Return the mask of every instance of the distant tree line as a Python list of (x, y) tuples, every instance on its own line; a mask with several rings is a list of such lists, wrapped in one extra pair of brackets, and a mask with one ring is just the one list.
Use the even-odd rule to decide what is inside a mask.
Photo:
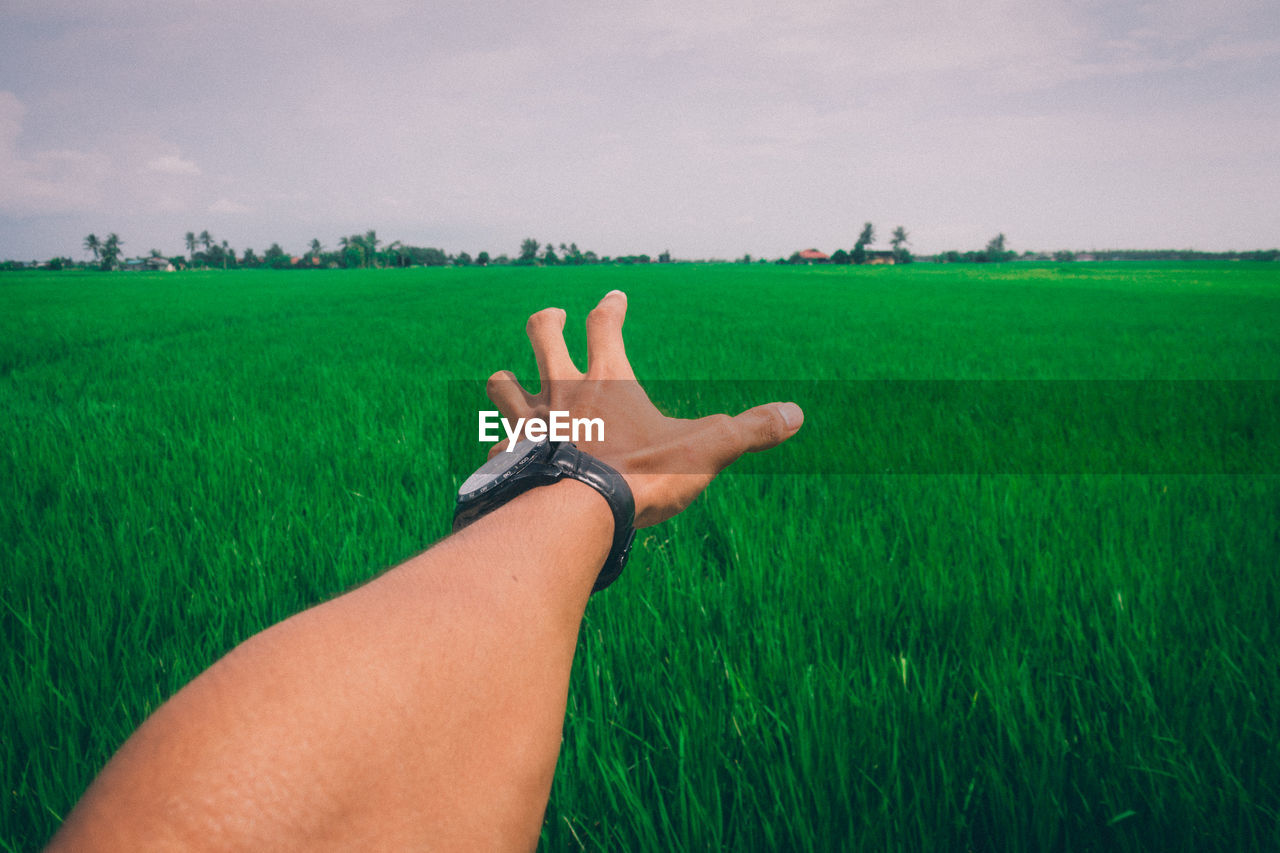
[(1211, 252), (1195, 250), (1091, 250), (1087, 251), (1059, 250), (1053, 252), (1037, 251), (1025, 251), (1020, 254), (1007, 250), (1004, 240), (1004, 234), (1000, 234), (990, 242), (984, 250), (976, 252), (947, 251), (934, 256), (935, 261), (941, 263), (952, 263), (956, 262), (975, 263), (1008, 261), (1012, 260), (1070, 262), (1082, 261), (1219, 260), (1229, 260), (1274, 262), (1280, 259), (1280, 249), (1241, 251)]
[[(238, 252), (224, 240), (216, 240), (208, 230), (184, 233), (185, 255), (166, 257), (156, 248), (144, 256), (126, 260), (123, 240), (113, 231), (103, 239), (92, 233), (84, 238), (82, 246), (89, 260), (77, 261), (66, 255), (43, 262), (2, 261), (0, 270), (40, 268), (52, 270), (73, 269), (119, 270), (124, 269), (292, 269), (399, 268), (415, 266), (570, 266), (596, 264), (647, 264), (655, 261), (649, 254), (602, 256), (591, 250), (581, 250), (576, 243), (542, 243), (533, 237), (523, 239), (514, 258), (482, 251), (474, 256), (465, 251), (451, 254), (440, 248), (408, 245), (397, 240), (386, 244), (373, 229), (339, 238), (337, 248), (327, 249), (318, 238), (311, 240), (306, 252), (296, 256), (274, 242), (260, 255), (251, 247)], [(1092, 260), (1238, 260), (1274, 262), (1280, 260), (1280, 249), (1216, 252), (1193, 250), (1107, 250), (1038, 252), (1024, 251), (1021, 255), (1009, 249), (1006, 236), (1000, 232), (980, 250), (948, 250), (927, 258), (938, 263), (999, 263), (1017, 259), (1065, 262)], [(874, 250), (876, 233), (873, 223), (865, 222), (851, 248), (838, 248), (829, 256), (815, 250), (798, 251), (773, 262), (780, 264), (828, 263), (842, 265), (914, 262), (908, 233), (902, 225), (892, 230), (888, 250)], [(738, 259), (738, 263), (769, 262), (748, 254)], [(656, 263), (671, 263), (670, 251), (663, 251), (656, 257)]]
[(935, 262), (942, 263), (979, 263), (1006, 262), (1014, 259), (1018, 255), (1007, 248), (1005, 234), (999, 233), (989, 241), (983, 250), (962, 252), (954, 250), (949, 250), (934, 256)]
[[(571, 266), (607, 263), (630, 265), (630, 264), (647, 264), (653, 262), (652, 256), (645, 254), (615, 256), (600, 256), (592, 250), (581, 251), (576, 243), (561, 243), (557, 246), (553, 243), (548, 243), (543, 246), (536, 238), (525, 238), (521, 243), (520, 252), (512, 263), (518, 266), (553, 266), (564, 265)], [(658, 257), (657, 263), (671, 263), (670, 252), (664, 250)]]
[[(1209, 252), (1194, 250), (1096, 250), (1086, 251), (1060, 250), (1052, 252), (1025, 251), (1020, 254), (1010, 249), (1006, 235), (1000, 232), (980, 250), (948, 250), (925, 258), (936, 263), (998, 263), (1021, 260), (1069, 262), (1090, 260), (1237, 260), (1273, 262), (1280, 259), (1280, 249), (1243, 251)], [(909, 235), (901, 225), (893, 230), (888, 251), (869, 248), (875, 243), (875, 229), (872, 223), (866, 222), (850, 250), (837, 249), (829, 257), (813, 249), (794, 252), (789, 257), (779, 258), (774, 262), (780, 264), (799, 264), (828, 263), (839, 265), (889, 263), (909, 263), (917, 259), (908, 249)], [(737, 259), (737, 263), (767, 263), (765, 258), (754, 258), (748, 254)]]
[(1090, 256), (1094, 259), (1115, 261), (1128, 260), (1231, 260), (1275, 262), (1280, 259), (1280, 249), (1240, 251), (1210, 252), (1189, 249), (1177, 250), (1136, 250), (1114, 249), (1110, 250), (1092, 250), (1088, 252), (1054, 252), (1055, 258), (1059, 255), (1072, 255), (1072, 261), (1082, 256)]
[[(869, 248), (875, 243), (875, 229), (873, 223), (865, 222), (851, 249), (838, 248), (829, 257), (815, 250), (798, 251), (786, 258), (778, 258), (776, 263), (787, 264), (829, 263), (839, 265), (858, 265), (872, 263), (888, 263), (901, 264), (914, 262), (915, 258), (913, 254), (907, 247), (910, 241), (908, 233), (903, 226), (897, 226), (891, 234), (890, 243), (891, 249), (887, 251), (879, 251)], [(746, 255), (738, 262), (745, 263), (752, 263), (751, 255)]]
[[(451, 254), (440, 248), (409, 245), (397, 240), (387, 244), (378, 237), (376, 230), (371, 229), (363, 233), (339, 237), (337, 249), (327, 249), (318, 238), (311, 240), (305, 253), (293, 256), (275, 242), (260, 255), (251, 247), (238, 252), (225, 240), (218, 241), (208, 230), (186, 232), (183, 239), (186, 254), (167, 257), (154, 248), (147, 256), (126, 260), (123, 255), (123, 241), (113, 232), (104, 240), (90, 233), (82, 244), (90, 259), (78, 262), (69, 257), (57, 257), (43, 263), (2, 262), (0, 269), (44, 268), (53, 270), (70, 269), (96, 269), (104, 271), (127, 269), (240, 269), (251, 268), (292, 269), (397, 268), (416, 266), (549, 266), (609, 263), (624, 264), (646, 264), (654, 261), (649, 254), (602, 256), (591, 250), (582, 251), (576, 243), (542, 244), (532, 237), (523, 240), (515, 259), (501, 253), (495, 257), (483, 250), (474, 256), (465, 251)], [(659, 263), (671, 262), (670, 251), (664, 251), (656, 258)]]

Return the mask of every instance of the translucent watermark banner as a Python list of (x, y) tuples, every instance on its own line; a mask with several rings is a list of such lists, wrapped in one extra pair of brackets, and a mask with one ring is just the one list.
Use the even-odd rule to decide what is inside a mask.
[[(762, 403), (793, 401), (804, 410), (802, 430), (779, 448), (742, 457), (734, 471), (774, 474), (1280, 474), (1280, 380), (641, 380), (644, 391), (665, 416), (695, 418), (718, 413), (735, 414)], [(452, 472), (463, 475), (477, 467), (505, 434), (496, 406), (486, 398), (484, 379), (449, 381), (447, 437)], [(603, 452), (608, 445), (631, 432), (640, 409), (623, 405), (602, 416)], [(549, 420), (557, 402), (576, 398), (568, 380), (534, 405), (543, 420)], [(635, 391), (621, 383), (597, 382), (585, 400), (620, 399)], [(591, 405), (558, 409), (564, 425), (601, 416)], [(707, 464), (673, 456), (668, 473), (704, 473), (691, 469)], [(490, 441), (480, 441), (482, 416), (490, 412)], [(580, 445), (590, 453), (597, 436), (592, 432)]]

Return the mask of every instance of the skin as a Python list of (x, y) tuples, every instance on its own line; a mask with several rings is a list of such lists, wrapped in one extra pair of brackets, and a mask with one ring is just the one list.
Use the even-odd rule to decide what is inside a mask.
[[(130, 737), (93, 782), (50, 844), (48, 850), (530, 849), (536, 845), (556, 763), (577, 634), (591, 588), (608, 554), (614, 526), (607, 502), (587, 485), (570, 480), (531, 490), (425, 552), (349, 593), (296, 615), (246, 640), (172, 697)], [(529, 395), (506, 370), (491, 376), (487, 393), (505, 417), (545, 417), (550, 408), (605, 419), (607, 440), (581, 446), (622, 473), (635, 495), (638, 527), (655, 524), (685, 509), (719, 471), (745, 452), (771, 448), (798, 431), (803, 416), (794, 404), (767, 404), (740, 414), (685, 420), (666, 418), (655, 409), (633, 376), (621, 339), (627, 297), (614, 290), (587, 317), (589, 371), (578, 372), (563, 341), (565, 311), (549, 308), (532, 315), (526, 328), (540, 369), (541, 394)]]

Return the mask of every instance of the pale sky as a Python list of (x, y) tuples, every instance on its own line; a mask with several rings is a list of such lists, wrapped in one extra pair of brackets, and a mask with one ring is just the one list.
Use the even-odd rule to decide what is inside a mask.
[(128, 254), (182, 253), (184, 232), (202, 230), (259, 254), (273, 241), (300, 255), (314, 236), (333, 249), (340, 236), (375, 228), (380, 238), (459, 251), (515, 254), (525, 236), (612, 254), (671, 251), (676, 258), (774, 257), (812, 246), (828, 252), (852, 245), (864, 220), (875, 223), (881, 246), (897, 224), (908, 229), (916, 252), (980, 248), (999, 231), (1014, 250), (1114, 248), (1253, 249), (1280, 246), (1280, 4), (1273, 0), (1028, 0), (897, 0), (893, 2), (469, 2), (286, 0), (6, 0), (0, 10), (0, 258), (84, 257), (83, 236), (118, 232)]

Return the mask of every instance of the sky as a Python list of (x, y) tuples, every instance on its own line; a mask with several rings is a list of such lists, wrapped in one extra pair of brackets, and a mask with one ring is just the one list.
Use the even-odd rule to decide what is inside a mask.
[(183, 253), (185, 232), (206, 230), (240, 252), (276, 243), (300, 255), (314, 237), (333, 249), (341, 236), (376, 229), (381, 240), (514, 257), (526, 236), (608, 255), (669, 252), (676, 258), (778, 257), (802, 248), (850, 248), (865, 220), (874, 223), (879, 247), (900, 224), (917, 253), (978, 249), (1000, 231), (1014, 250), (1117, 248), (1253, 249), (1280, 246), (1280, 4), (1272, 0), (896, 0), (892, 2), (578, 2), (571, 0), (418, 3), (405, 0), (6, 0), (0, 8), (0, 259), (85, 258), (84, 236), (117, 232), (127, 255)]

